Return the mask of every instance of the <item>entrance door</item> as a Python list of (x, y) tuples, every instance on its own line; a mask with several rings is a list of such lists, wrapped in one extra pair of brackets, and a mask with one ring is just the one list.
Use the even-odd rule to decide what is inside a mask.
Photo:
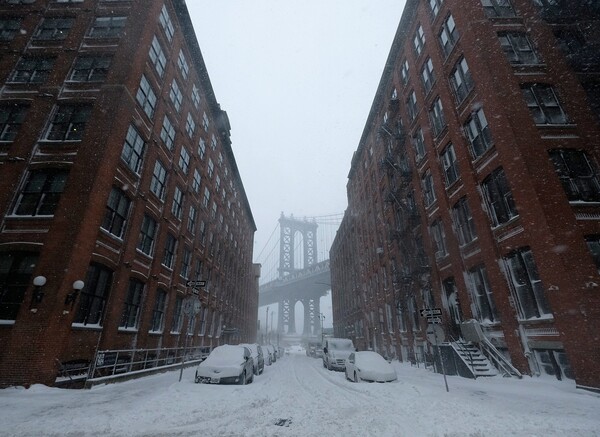
[(460, 304), (458, 298), (458, 294), (454, 279), (451, 277), (443, 281), (443, 286), (448, 304), (448, 308), (450, 323), (451, 335), (457, 340), (461, 335), (460, 326), (462, 322), (462, 312), (460, 308)]

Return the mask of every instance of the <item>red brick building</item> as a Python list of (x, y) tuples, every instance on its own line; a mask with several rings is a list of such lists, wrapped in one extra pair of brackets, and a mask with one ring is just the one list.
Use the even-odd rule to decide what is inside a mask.
[[(91, 363), (97, 350), (175, 348), (184, 344), (213, 346), (224, 342), (255, 341), (259, 271), (252, 261), (253, 235), (256, 228), (231, 146), (229, 119), (217, 103), (184, 0), (21, 0), (0, 3), (0, 343), (0, 386), (54, 383), (60, 368), (73, 363)], [(182, 307), (192, 288), (185, 286), (189, 280), (207, 280), (207, 286), (199, 292), (202, 306), (195, 322), (189, 324)]]
[(432, 352), (424, 334), (428, 323), (419, 311), (426, 308), (442, 308), (441, 321), (448, 341), (471, 340), (494, 363), (508, 363), (525, 375), (549, 374), (575, 380), (579, 387), (600, 389), (600, 275), (600, 111), (600, 10), (596, 2), (529, 0), (408, 0), (396, 35), (359, 146), (353, 158), (347, 186), (348, 209), (331, 251), (334, 323), (335, 335), (352, 337), (361, 348), (373, 348), (408, 361), (422, 359)]

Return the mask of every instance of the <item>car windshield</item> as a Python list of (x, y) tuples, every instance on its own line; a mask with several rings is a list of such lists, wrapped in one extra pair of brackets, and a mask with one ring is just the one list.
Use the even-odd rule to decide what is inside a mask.
[(338, 340), (334, 341), (329, 341), (328, 343), (331, 349), (334, 350), (354, 350), (352, 341), (350, 340)]

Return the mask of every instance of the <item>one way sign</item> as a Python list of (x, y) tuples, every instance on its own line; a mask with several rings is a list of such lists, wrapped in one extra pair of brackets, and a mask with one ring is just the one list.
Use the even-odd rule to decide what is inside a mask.
[(423, 317), (428, 317), (441, 316), (442, 312), (441, 308), (426, 308), (420, 310), (420, 315)]

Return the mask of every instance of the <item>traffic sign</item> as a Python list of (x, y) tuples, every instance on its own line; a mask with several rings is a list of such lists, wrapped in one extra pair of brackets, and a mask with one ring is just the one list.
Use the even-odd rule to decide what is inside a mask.
[(443, 328), (439, 325), (429, 325), (426, 331), (427, 338), (430, 343), (437, 345), (445, 340), (445, 334)]
[(189, 287), (205, 287), (207, 283), (207, 281), (205, 280), (198, 280), (194, 281), (187, 281), (186, 286)]
[(430, 324), (435, 324), (437, 325), (442, 323), (442, 319), (441, 318), (436, 316), (431, 316), (433, 317), (427, 317), (427, 323)]
[(422, 317), (441, 316), (442, 312), (441, 308), (426, 308), (420, 310), (420, 314)]

